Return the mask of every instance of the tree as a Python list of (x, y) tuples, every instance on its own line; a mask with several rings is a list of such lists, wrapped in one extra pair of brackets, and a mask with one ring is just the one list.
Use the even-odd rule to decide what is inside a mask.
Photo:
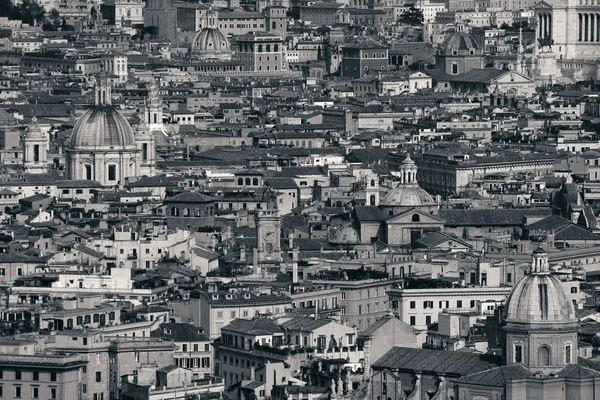
[(423, 14), (422, 10), (418, 9), (412, 4), (400, 15), (399, 22), (405, 25), (409, 25), (413, 26), (422, 25), (424, 20)]
[(43, 31), (57, 31), (61, 25), (61, 19), (60, 14), (54, 7), (47, 16), (47, 17), (42, 26)]
[(140, 35), (143, 41), (143, 38), (144, 40), (147, 34), (150, 38), (155, 38), (158, 34), (158, 28), (154, 26), (147, 26), (143, 28)]
[(45, 11), (43, 7), (39, 5), (36, 1), (32, 0), (24, 0), (19, 7), (20, 12), (22, 16), (22, 21), (29, 24), (33, 26), (43, 22), (45, 17)]

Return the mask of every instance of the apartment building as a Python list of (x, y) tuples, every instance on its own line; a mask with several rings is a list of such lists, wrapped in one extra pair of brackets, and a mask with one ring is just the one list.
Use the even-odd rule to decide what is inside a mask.
[(282, 315), (286, 310), (292, 308), (292, 299), (286, 295), (272, 293), (270, 287), (263, 290), (230, 292), (220, 291), (210, 293), (202, 292), (195, 294), (186, 302), (172, 303), (168, 306), (183, 320), (192, 321), (196, 326), (200, 326), (204, 329), (204, 333), (211, 339), (219, 338), (221, 328), (237, 318), (248, 319), (261, 315), (271, 315), (275, 317)]
[(213, 356), (212, 351), (212, 342), (206, 335), (202, 333), (202, 329), (188, 323), (162, 323), (156, 331), (152, 332), (152, 337), (161, 337), (172, 340), (176, 347), (173, 355), (174, 365), (191, 370), (195, 378), (200, 378), (212, 374), (212, 360)]
[(426, 330), (429, 325), (438, 322), (438, 315), (445, 310), (451, 309), (470, 310), (478, 310), (480, 314), (492, 313), (498, 304), (503, 303), (511, 292), (512, 287), (476, 287), (454, 288), (431, 287), (422, 289), (392, 288), (387, 291), (391, 308), (401, 320), (420, 330)]
[(18, 340), (4, 339), (0, 341), (0, 398), (15, 399), (46, 399), (50, 400), (75, 398), (80, 399), (92, 399), (86, 394), (82, 393), (83, 387), (81, 381), (82, 371), (87, 364), (77, 355), (58, 355), (47, 353), (35, 353), (35, 344)]
[(342, 309), (341, 322), (349, 326), (355, 326), (359, 330), (365, 329), (389, 311), (389, 299), (387, 293), (399, 280), (393, 279), (365, 279), (354, 281), (334, 281), (316, 280), (312, 283), (322, 286), (326, 285), (339, 287), (341, 293), (339, 304)]

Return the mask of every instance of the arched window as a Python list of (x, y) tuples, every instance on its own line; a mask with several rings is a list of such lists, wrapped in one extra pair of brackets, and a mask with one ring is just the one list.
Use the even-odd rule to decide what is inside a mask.
[(272, 45), (268, 44), (266, 46), (266, 52), (270, 52), (271, 50), (271, 46)]
[(274, 47), (274, 52), (278, 52), (279, 51), (279, 47), (278, 44), (275, 44)]
[(259, 185), (259, 181), (258, 178), (253, 178), (252, 184), (254, 185), (252, 186), (257, 186)]
[(175, 207), (172, 207), (171, 210), (171, 216), (177, 217), (178, 215), (179, 217), (179, 208)]
[(194, 215), (195, 217), (199, 217), (201, 216), (200, 211), (200, 209), (199, 208), (195, 208), (194, 211)]
[(258, 47), (258, 52), (263, 52), (263, 48), (262, 44), (259, 44)]
[(551, 365), (550, 362), (551, 361), (550, 356), (550, 350), (548, 346), (544, 345), (543, 345), (539, 347), (538, 352), (538, 364), (541, 366), (547, 366)]
[(400, 277), (403, 278), (405, 274), (405, 272), (404, 267), (400, 267)]
[(376, 201), (376, 197), (373, 193), (370, 197), (370, 204), (371, 206), (375, 206)]
[(127, 8), (126, 15), (128, 18), (131, 17), (131, 11), (132, 10), (128, 9)]
[(370, 186), (373, 187), (375, 187), (375, 180), (372, 179), (370, 182)]
[(305, 140), (302, 140), (301, 145), (303, 149), (306, 145), (306, 144)]
[(190, 209), (186, 207), (187, 208), (184, 208), (183, 212), (183, 216), (186, 217), (190, 217)]
[(250, 178), (246, 178), (245, 180), (245, 184), (246, 186), (250, 186), (251, 182)]
[(418, 214), (413, 214), (412, 218), (412, 222), (420, 222), (420, 215)]
[(237, 182), (239, 186), (242, 186), (243, 184), (243, 178), (239, 177)]
[(569, 364), (570, 363), (572, 362), (572, 349), (571, 342), (567, 342), (565, 345), (565, 363)]

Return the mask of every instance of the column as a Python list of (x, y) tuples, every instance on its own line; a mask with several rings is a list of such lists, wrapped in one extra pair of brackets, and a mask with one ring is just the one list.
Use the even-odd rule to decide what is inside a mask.
[(581, 42), (582, 40), (582, 34), (583, 18), (581, 13), (578, 13), (578, 41)]
[(595, 30), (595, 14), (590, 14), (590, 41), (595, 41), (595, 34), (594, 36)]
[(543, 38), (543, 18), (542, 14), (538, 14), (538, 38)]
[(584, 40), (586, 43), (589, 39), (589, 14), (585, 13), (587, 14), (584, 14)]

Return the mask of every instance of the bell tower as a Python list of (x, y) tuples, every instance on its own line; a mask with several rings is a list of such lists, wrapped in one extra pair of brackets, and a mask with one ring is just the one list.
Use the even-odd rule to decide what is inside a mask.
[(26, 173), (37, 174), (46, 173), (48, 170), (47, 160), (48, 146), (48, 139), (46, 134), (42, 132), (37, 123), (37, 118), (34, 116), (31, 121), (23, 136), (23, 163)]
[(280, 237), (281, 239), (281, 219), (276, 203), (276, 197), (269, 188), (265, 193), (265, 197), (267, 197), (267, 206), (265, 210), (259, 210), (255, 218), (257, 238), (257, 244), (258, 262), (270, 261), (275, 262), (279, 262), (281, 258)]
[(160, 96), (158, 84), (154, 78), (148, 85), (148, 93), (146, 113), (146, 120), (150, 131), (160, 131), (164, 130), (163, 119), (163, 107), (162, 100)]
[(139, 176), (154, 176), (156, 172), (156, 142), (154, 136), (150, 131), (148, 125), (144, 119), (147, 114), (145, 111), (144, 116), (135, 131), (135, 140), (139, 153), (137, 157), (138, 163), (138, 172)]

